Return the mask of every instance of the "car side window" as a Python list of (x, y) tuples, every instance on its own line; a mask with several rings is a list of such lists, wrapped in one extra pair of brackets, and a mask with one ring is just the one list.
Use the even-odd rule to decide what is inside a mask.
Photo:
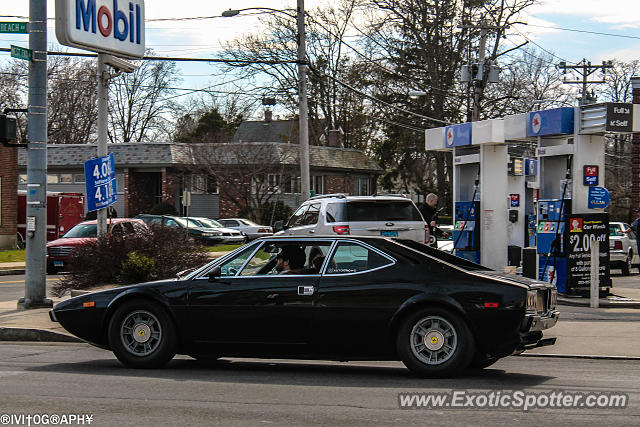
[(165, 226), (169, 227), (173, 227), (178, 228), (179, 226), (179, 224), (175, 221), (172, 219), (167, 219), (165, 223)]
[(342, 222), (346, 221), (346, 203), (328, 203), (326, 210), (326, 221), (329, 223)]
[(288, 223), (288, 227), (293, 227), (303, 225), (302, 223), (304, 218), (304, 214), (306, 211), (308, 207), (308, 205), (302, 205), (297, 209), (291, 217)]
[(372, 250), (353, 242), (340, 242), (337, 247), (326, 269), (326, 274), (344, 274), (360, 272), (374, 269), (393, 264), (392, 260)]
[(251, 245), (253, 246), (248, 247), (230, 259), (226, 261), (220, 265), (221, 273), (221, 277), (235, 276), (255, 249), (255, 245)]
[(311, 204), (308, 209), (305, 213), (304, 218), (302, 222), (302, 225), (313, 225), (317, 223), (318, 221), (319, 213), (321, 205), (322, 204), (316, 203), (318, 204)]

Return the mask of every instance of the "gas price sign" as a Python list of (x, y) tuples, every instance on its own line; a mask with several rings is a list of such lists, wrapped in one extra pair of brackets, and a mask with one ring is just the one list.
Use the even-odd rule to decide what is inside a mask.
[(567, 259), (567, 280), (566, 284), (567, 290), (571, 289), (590, 288), (590, 276), (591, 258), (590, 253), (592, 242), (597, 241), (599, 245), (599, 286), (609, 286), (610, 280), (609, 255), (609, 215), (605, 212), (595, 214), (574, 214), (569, 216), (565, 226), (566, 240), (567, 244), (565, 248)]
[(104, 157), (91, 159), (85, 162), (85, 176), (88, 211), (93, 211), (107, 207), (117, 201), (117, 192), (114, 162), (114, 157), (112, 153)]

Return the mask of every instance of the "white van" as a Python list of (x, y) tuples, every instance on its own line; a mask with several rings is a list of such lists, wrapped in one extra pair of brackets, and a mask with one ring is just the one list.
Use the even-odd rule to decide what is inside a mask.
[(413, 201), (401, 195), (367, 196), (349, 196), (342, 194), (332, 194), (313, 197), (306, 201), (296, 210), (282, 230), (276, 234), (295, 235), (345, 235), (394, 237), (413, 240), (422, 243), (429, 243), (429, 229), (422, 216)]

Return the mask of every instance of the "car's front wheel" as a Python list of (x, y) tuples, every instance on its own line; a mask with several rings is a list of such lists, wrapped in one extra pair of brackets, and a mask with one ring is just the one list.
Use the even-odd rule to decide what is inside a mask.
[(470, 363), (475, 352), (475, 345), (472, 334), (464, 320), (458, 315), (446, 309), (434, 307), (420, 310), (409, 316), (400, 326), (396, 344), (398, 354), (405, 365), (414, 373), (419, 376), (432, 378), (452, 376), (462, 372)]
[(110, 321), (108, 333), (110, 346), (114, 354), (124, 365), (134, 368), (155, 368), (162, 367), (172, 359), (175, 354), (177, 339), (174, 325), (172, 320), (166, 311), (155, 302), (142, 300), (132, 300), (124, 303), (116, 309)]

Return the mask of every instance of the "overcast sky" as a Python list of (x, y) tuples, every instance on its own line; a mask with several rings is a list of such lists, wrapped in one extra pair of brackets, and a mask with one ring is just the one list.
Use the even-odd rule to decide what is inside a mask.
[[(543, 0), (529, 11), (529, 16), (522, 18), (530, 24), (513, 26), (509, 41), (516, 44), (524, 35), (541, 47), (556, 54), (558, 58), (574, 64), (585, 57), (594, 63), (613, 58), (624, 60), (640, 59), (640, 0)], [(215, 56), (222, 42), (233, 39), (245, 32), (259, 30), (259, 24), (255, 16), (238, 16), (230, 18), (220, 18), (198, 21), (147, 22), (146, 46), (154, 49), (158, 55), (208, 57)], [(222, 11), (230, 8), (265, 7), (280, 9), (295, 6), (295, 1), (263, 0), (184, 0), (180, 2), (165, 0), (146, 0), (146, 19), (179, 18), (220, 15)], [(206, 87), (219, 76), (215, 67), (204, 64), (180, 64), (184, 87)], [(3, 0), (0, 9), (0, 15), (28, 15), (28, 0)], [(27, 35), (2, 34), (0, 38), (0, 47), (8, 47), (12, 44), (28, 47)], [(54, 22), (50, 21), (49, 41), (51, 49), (59, 49), (53, 30)], [(333, 2), (330, 0), (306, 0), (306, 9)], [(624, 37), (568, 31), (548, 27), (561, 28), (620, 35)], [(54, 0), (48, 0), (49, 17), (54, 17)], [(9, 54), (0, 52), (0, 61), (7, 61)], [(0, 18), (0, 22), (15, 20), (11, 18)]]

